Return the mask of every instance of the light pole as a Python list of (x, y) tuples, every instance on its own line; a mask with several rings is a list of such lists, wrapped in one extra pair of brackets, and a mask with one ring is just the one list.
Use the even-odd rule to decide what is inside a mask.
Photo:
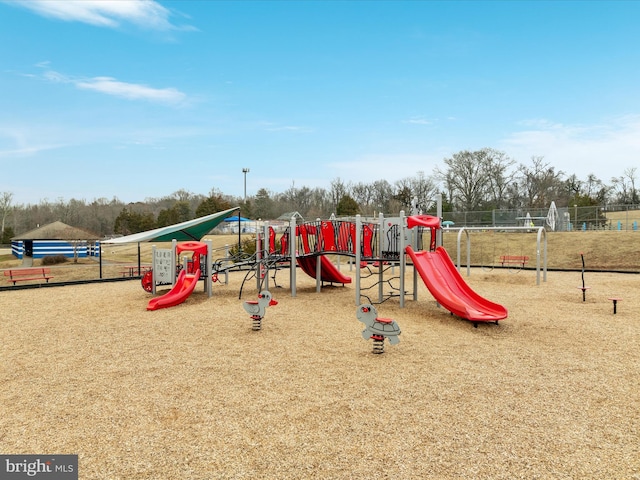
[(247, 173), (251, 170), (248, 168), (243, 168), (242, 171), (244, 175), (244, 201), (246, 204), (246, 179)]

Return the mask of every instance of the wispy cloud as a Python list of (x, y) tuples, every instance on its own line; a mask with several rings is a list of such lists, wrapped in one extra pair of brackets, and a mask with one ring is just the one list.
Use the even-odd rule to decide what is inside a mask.
[(30, 136), (26, 130), (15, 126), (16, 125), (6, 126), (0, 125), (0, 158), (19, 157), (34, 155), (40, 152), (62, 148), (67, 145), (63, 143), (49, 143), (46, 139), (42, 141), (31, 141)]
[(116, 28), (126, 23), (132, 24), (145, 29), (162, 30), (193, 29), (193, 27), (175, 25), (171, 20), (172, 12), (154, 0), (31, 0), (27, 1), (21, 0), (2, 0), (8, 4), (28, 9), (39, 15), (70, 22), (79, 22), (101, 27)]
[(313, 131), (311, 128), (302, 126), (288, 125), (278, 125), (274, 123), (268, 122), (262, 122), (263, 129), (269, 132), (288, 132), (305, 133), (309, 133)]
[(184, 104), (187, 99), (187, 95), (174, 87), (162, 88), (156, 88), (141, 84), (131, 83), (120, 81), (114, 78), (105, 76), (88, 78), (75, 78), (55, 71), (48, 68), (48, 61), (37, 65), (46, 69), (42, 76), (48, 81), (60, 83), (69, 83), (80, 89), (89, 90), (130, 100), (140, 100), (163, 104), (176, 106)]
[(19, 157), (24, 157), (34, 155), (40, 152), (62, 148), (68, 145), (65, 144), (36, 144), (20, 148), (8, 149), (0, 149), (0, 158)]
[(143, 100), (160, 103), (171, 104), (179, 104), (185, 101), (186, 95), (182, 92), (174, 88), (153, 88), (145, 85), (122, 82), (110, 77), (96, 77), (82, 81), (75, 81), (74, 83), (78, 88), (96, 91), (101, 93), (132, 100)]
[(408, 119), (403, 121), (403, 123), (409, 124), (424, 125), (432, 125), (433, 123), (432, 121), (422, 116), (413, 116)]

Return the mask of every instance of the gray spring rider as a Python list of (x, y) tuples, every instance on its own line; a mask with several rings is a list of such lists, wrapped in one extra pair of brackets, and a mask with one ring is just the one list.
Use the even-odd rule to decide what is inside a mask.
[(395, 345), (399, 343), (399, 336), (401, 332), (399, 325), (395, 320), (388, 318), (379, 318), (375, 307), (370, 304), (363, 304), (357, 307), (356, 316), (359, 321), (365, 324), (366, 328), (362, 332), (363, 339), (368, 340), (369, 338), (373, 339), (373, 354), (382, 354), (384, 351), (384, 339), (388, 338), (390, 344)]
[(273, 299), (271, 294), (268, 290), (264, 290), (258, 294), (258, 300), (244, 302), (243, 306), (246, 312), (250, 314), (252, 321), (252, 330), (257, 331), (262, 329), (262, 320), (265, 314), (267, 306), (277, 305), (277, 301)]

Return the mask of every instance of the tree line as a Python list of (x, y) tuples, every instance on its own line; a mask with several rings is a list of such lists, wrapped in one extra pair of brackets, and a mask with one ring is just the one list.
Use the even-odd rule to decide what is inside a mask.
[(474, 151), (460, 151), (447, 158), (429, 176), (422, 171), (392, 183), (384, 179), (369, 182), (346, 182), (338, 178), (332, 180), (328, 188), (296, 187), (294, 183), (286, 191), (278, 193), (262, 188), (246, 199), (224, 194), (220, 186), (214, 186), (207, 195), (194, 193), (182, 189), (164, 197), (125, 204), (115, 197), (111, 199), (100, 198), (89, 201), (78, 199), (49, 201), (45, 199), (36, 204), (12, 205), (12, 192), (0, 192), (0, 243), (7, 244), (12, 237), (57, 220), (100, 236), (125, 235), (177, 223), (240, 205), (243, 216), (255, 219), (275, 219), (286, 213), (297, 212), (305, 218), (327, 218), (333, 213), (339, 216), (359, 214), (375, 216), (379, 213), (396, 214), (401, 210), (409, 211), (415, 200), (424, 213), (433, 209), (435, 194), (442, 194), (444, 212), (466, 212), (483, 210), (548, 208), (552, 200), (557, 207), (576, 206), (580, 207), (612, 204), (633, 205), (640, 203), (637, 188), (637, 167), (630, 167), (607, 183), (591, 174), (584, 178), (558, 170), (539, 156), (532, 157), (528, 164), (519, 164), (504, 152), (489, 148)]

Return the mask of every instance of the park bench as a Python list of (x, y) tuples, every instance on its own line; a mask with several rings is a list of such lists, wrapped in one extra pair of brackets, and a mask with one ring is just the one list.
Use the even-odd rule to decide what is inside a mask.
[(6, 280), (16, 285), (17, 282), (25, 281), (44, 280), (48, 283), (49, 279), (54, 278), (54, 277), (50, 275), (50, 269), (41, 267), (27, 268), (9, 269), (4, 271), (4, 275), (10, 277)]
[(523, 269), (530, 258), (527, 256), (522, 256), (504, 255), (500, 257), (500, 262), (502, 266), (516, 265), (521, 266)]
[(152, 267), (148, 266), (124, 266), (120, 272), (123, 277), (135, 277), (144, 275)]

